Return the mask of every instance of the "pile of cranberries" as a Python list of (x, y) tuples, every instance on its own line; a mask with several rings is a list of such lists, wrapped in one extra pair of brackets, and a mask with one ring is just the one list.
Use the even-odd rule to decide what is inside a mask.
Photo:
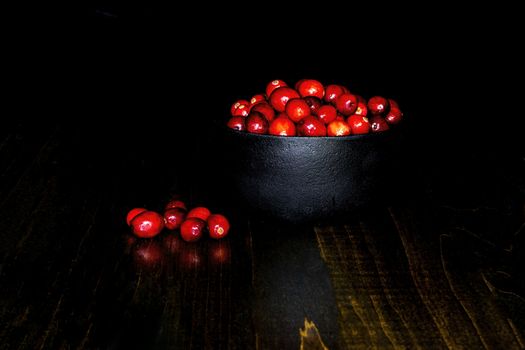
[(172, 231), (179, 229), (181, 237), (185, 242), (194, 242), (199, 240), (203, 235), (206, 230), (211, 238), (216, 239), (220, 239), (224, 237), (229, 233), (230, 225), (226, 217), (220, 214), (213, 214), (205, 207), (195, 207), (188, 211), (184, 202), (178, 199), (173, 199), (166, 204), (163, 216), (157, 212), (148, 210), (144, 208), (134, 208), (129, 211), (126, 218), (126, 222), (136, 236), (143, 238), (151, 238), (156, 236), (165, 228)]
[(281, 80), (274, 80), (266, 86), (265, 94), (257, 94), (248, 100), (238, 100), (231, 107), (231, 117), (227, 123), (228, 127), (235, 130), (258, 134), (267, 134), (279, 136), (345, 136), (353, 134), (363, 134), (381, 132), (400, 122), (403, 116), (396, 101), (379, 96), (374, 96), (367, 100), (360, 96), (352, 93), (344, 86), (332, 84), (324, 86), (321, 82), (311, 79), (302, 79), (295, 84), (294, 89)]

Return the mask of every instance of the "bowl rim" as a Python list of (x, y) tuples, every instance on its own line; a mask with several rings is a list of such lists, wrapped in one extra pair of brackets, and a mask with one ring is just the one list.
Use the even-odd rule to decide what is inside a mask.
[(244, 137), (267, 139), (290, 140), (339, 140), (343, 141), (348, 140), (357, 140), (373, 138), (384, 137), (389, 135), (398, 133), (401, 129), (399, 125), (394, 125), (393, 128), (383, 132), (370, 132), (366, 134), (354, 134), (346, 136), (319, 136), (311, 137), (294, 135), (296, 136), (285, 136), (266, 134), (260, 134), (252, 133), (245, 131), (241, 131), (229, 128), (225, 125), (221, 125), (222, 129), (232, 134)]

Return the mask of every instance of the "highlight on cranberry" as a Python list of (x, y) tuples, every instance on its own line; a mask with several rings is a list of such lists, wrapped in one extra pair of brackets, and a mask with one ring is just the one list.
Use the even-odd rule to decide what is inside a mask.
[(310, 137), (339, 137), (343, 136), (385, 132), (396, 127), (403, 119), (403, 114), (396, 100), (381, 96), (374, 96), (366, 99), (344, 85), (336, 84), (323, 85), (320, 81), (312, 79), (300, 79), (294, 84), (290, 84), (277, 78), (267, 84), (263, 93), (254, 94), (250, 100), (240, 99), (233, 103), (230, 110), (231, 118), (226, 122), (226, 126), (236, 131), (287, 137), (293, 136)]

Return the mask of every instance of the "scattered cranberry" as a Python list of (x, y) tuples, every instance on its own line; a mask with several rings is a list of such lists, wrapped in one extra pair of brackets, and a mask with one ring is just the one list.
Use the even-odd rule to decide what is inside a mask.
[(368, 102), (368, 110), (369, 110), (371, 114), (377, 115), (381, 115), (387, 112), (387, 111), (389, 107), (388, 101), (386, 98), (379, 96), (375, 96), (371, 98), (370, 98)]
[(250, 102), (249, 102), (245, 100), (239, 100), (232, 105), (231, 110), (231, 115), (234, 116), (241, 116), (245, 117), (249, 114), (250, 108)]
[(269, 101), (271, 105), (276, 111), (281, 112), (285, 112), (285, 107), (287, 103), (290, 99), (296, 98), (300, 98), (300, 95), (295, 90), (288, 87), (280, 87), (275, 89), (269, 97)]
[(292, 121), (297, 123), (305, 117), (310, 115), (311, 113), (310, 107), (308, 105), (303, 99), (297, 98), (292, 98), (286, 103), (285, 111), (288, 116)]
[(393, 124), (391, 125), (397, 124), (401, 121), (403, 117), (403, 113), (398, 109), (400, 108), (394, 108), (392, 107), (387, 114), (386, 113), (385, 119), (388, 124)]
[(299, 80), (295, 83), (294, 88), (297, 92), (298, 91), (300, 84), (306, 80), (307, 79), (301, 79)]
[(179, 208), (172, 208), (174, 209), (170, 209), (166, 210), (164, 214), (165, 226), (168, 230), (174, 230), (179, 228), (184, 220), (186, 215), (186, 211)]
[(328, 124), (335, 120), (337, 116), (337, 112), (336, 108), (331, 105), (323, 105), (323, 106), (319, 108), (317, 115), (318, 119), (324, 123), (324, 124)]
[(206, 221), (211, 214), (210, 210), (208, 208), (204, 207), (195, 207), (188, 212), (186, 216), (187, 219), (192, 218), (198, 218), (204, 221)]
[(351, 129), (353, 134), (365, 134), (369, 132), (370, 130), (370, 124), (368, 118), (360, 115), (355, 115), (355, 114), (349, 117), (348, 116), (347, 122)]
[(311, 79), (304, 79), (298, 84), (296, 89), (299, 93), (301, 97), (313, 96), (318, 98), (321, 99), (324, 97), (325, 92), (324, 87), (319, 81)]
[(370, 120), (371, 131), (375, 133), (376, 132), (381, 132), (385, 131), (389, 129), (388, 123), (386, 122), (384, 118), (379, 115), (372, 115), (372, 116)]
[(232, 129), (235, 130), (239, 131), (243, 131), (246, 129), (245, 122), (245, 117), (241, 116), (232, 116), (228, 121), (227, 126)]
[(131, 224), (132, 219), (143, 212), (147, 211), (147, 209), (143, 208), (134, 208), (129, 211), (126, 218), (127, 225), (130, 226)]
[(202, 237), (203, 233), (203, 229), (207, 226), (205, 221), (197, 217), (189, 217), (181, 224), (180, 231), (182, 239), (187, 242), (194, 242), (198, 240)]
[(349, 125), (344, 121), (339, 121), (335, 120), (328, 124), (327, 129), (327, 135), (330, 136), (346, 136), (351, 134), (351, 129)]
[(279, 80), (274, 80), (267, 84), (265, 92), (267, 97), (270, 97), (274, 90), (281, 87), (286, 87), (288, 86), (285, 81)]
[(275, 117), (275, 110), (267, 103), (259, 103), (252, 107), (251, 112), (257, 112), (261, 113), (270, 123)]
[(262, 113), (254, 111), (250, 113), (246, 119), (245, 124), (246, 122), (246, 130), (251, 133), (261, 134), (265, 134), (267, 133), (269, 124), (267, 119), (266, 119)]
[(177, 199), (173, 199), (168, 202), (165, 207), (165, 210), (178, 208), (180, 209), (187, 210), (186, 204), (181, 200)]
[(279, 136), (296, 136), (296, 127), (294, 123), (283, 113), (278, 117), (273, 120), (270, 124), (269, 129), (269, 134)]
[(159, 214), (155, 212), (151, 211), (145, 211), (136, 216), (131, 220), (131, 224), (132, 232), (137, 236), (143, 238), (148, 238), (153, 237), (157, 235), (161, 232), (164, 227), (164, 218)]
[(229, 220), (228, 222), (227, 218), (220, 214), (213, 214), (209, 216), (207, 221), (209, 234), (211, 238), (220, 239), (224, 237), (228, 234), (230, 227)]
[(262, 94), (255, 94), (250, 100), (250, 104), (252, 107), (256, 105), (257, 104), (261, 103), (266, 102), (266, 96)]
[(347, 116), (353, 115), (357, 108), (357, 97), (354, 95), (349, 93), (345, 93), (337, 98), (336, 103), (336, 107), (337, 109), (342, 115)]
[(318, 109), (323, 105), (322, 100), (316, 97), (312, 96), (308, 96), (304, 98), (304, 100), (308, 105), (310, 108), (311, 114), (316, 115), (317, 115)]
[(319, 137), (326, 136), (326, 126), (320, 120), (313, 116), (309, 116), (304, 118), (298, 127), (298, 134), (302, 136), (315, 137)]
[(337, 115), (335, 119), (337, 121), (346, 121), (345, 117), (339, 113), (337, 113)]
[(339, 98), (339, 96), (343, 95), (345, 92), (342, 86), (333, 84), (331, 85), (326, 86), (324, 100), (328, 103), (330, 103), (335, 104), (337, 99)]

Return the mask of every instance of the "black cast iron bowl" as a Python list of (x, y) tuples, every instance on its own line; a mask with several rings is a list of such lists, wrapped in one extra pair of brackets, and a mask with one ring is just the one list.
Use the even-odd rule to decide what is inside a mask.
[(292, 222), (310, 222), (343, 217), (355, 211), (390, 200), (395, 196), (404, 172), (404, 164), (402, 160), (404, 132), (402, 127), (394, 128), (384, 132), (343, 137), (284, 137), (268, 135), (261, 135), (235, 131), (221, 125), (218, 132), (221, 137), (218, 149), (223, 157), (222, 169), (226, 170), (227, 188), (234, 191), (249, 209), (257, 213)]

